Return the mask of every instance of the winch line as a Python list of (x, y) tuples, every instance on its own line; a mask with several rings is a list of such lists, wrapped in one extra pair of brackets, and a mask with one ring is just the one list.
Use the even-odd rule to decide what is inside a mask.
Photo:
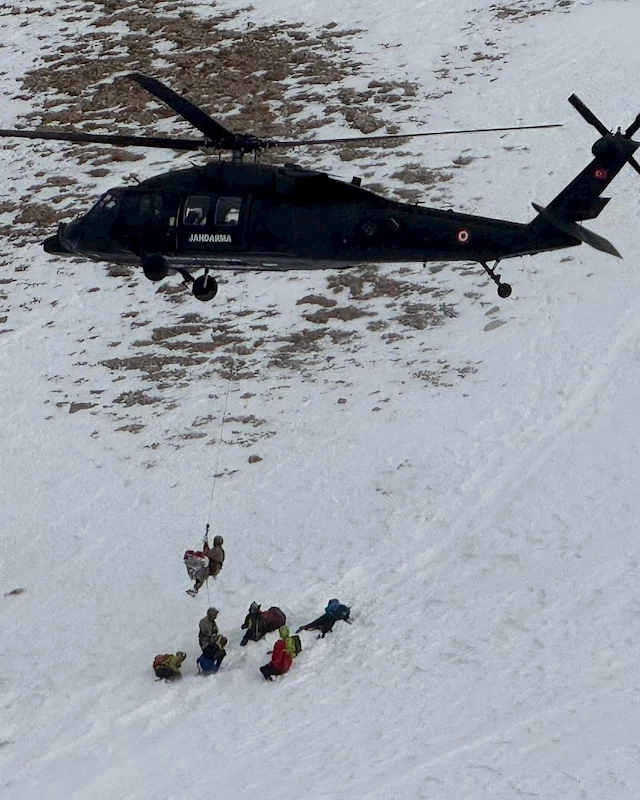
[[(210, 547), (209, 536), (209, 532), (216, 484), (219, 471), (220, 458), (222, 449), (224, 426), (225, 424), (230, 392), (231, 383), (234, 377), (235, 366), (237, 353), (237, 346), (238, 342), (237, 337), (232, 349), (230, 370), (228, 375), (226, 392), (221, 422), (219, 432), (219, 437), (216, 448), (216, 461), (213, 475), (208, 515), (205, 534), (207, 543)], [(239, 323), (244, 307), (246, 284), (246, 274), (243, 274), (242, 289), (240, 301), (240, 309), (236, 316), (236, 322), (230, 333), (235, 333), (239, 327)], [(208, 601), (210, 601), (208, 580), (206, 583)]]

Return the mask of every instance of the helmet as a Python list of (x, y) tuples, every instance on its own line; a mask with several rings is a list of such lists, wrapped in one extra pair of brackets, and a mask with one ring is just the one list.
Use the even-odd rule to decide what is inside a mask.
[(207, 610), (207, 616), (212, 616), (216, 617), (219, 613), (218, 609), (212, 607)]
[(260, 604), (259, 604), (254, 601), (255, 602), (252, 602), (249, 608), (249, 613), (256, 613), (260, 611)]
[(227, 644), (228, 640), (225, 636), (220, 636), (218, 641), (219, 647), (224, 648)]
[(178, 651), (176, 654), (177, 657), (184, 659), (186, 659), (187, 656), (186, 653), (182, 652), (183, 651)]
[(218, 546), (222, 545), (224, 541), (222, 536), (218, 535), (217, 534), (214, 538), (213, 542), (214, 546)]

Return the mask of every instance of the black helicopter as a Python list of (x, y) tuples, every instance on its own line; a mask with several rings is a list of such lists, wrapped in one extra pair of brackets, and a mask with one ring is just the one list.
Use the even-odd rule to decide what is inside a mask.
[[(44, 241), (45, 252), (57, 255), (79, 255), (96, 260), (139, 265), (148, 279), (155, 282), (179, 272), (200, 301), (212, 300), (219, 287), (209, 270), (271, 270), (345, 268), (364, 263), (423, 262), (437, 260), (478, 262), (496, 284), (499, 296), (506, 299), (513, 291), (495, 270), (502, 259), (587, 244), (611, 255), (620, 255), (611, 243), (577, 223), (597, 217), (609, 201), (600, 195), (627, 162), (640, 173), (633, 154), (640, 145), (631, 138), (640, 127), (640, 113), (625, 132), (610, 133), (575, 94), (568, 101), (602, 135), (592, 148), (594, 159), (546, 208), (533, 204), (538, 216), (526, 224), (422, 207), (389, 200), (362, 187), (357, 177), (350, 184), (295, 165), (271, 166), (243, 162), (244, 155), (276, 148), (366, 142), (453, 133), (516, 130), (557, 126), (547, 125), (359, 137), (305, 141), (275, 140), (231, 132), (191, 102), (154, 78), (134, 73), (128, 76), (201, 132), (205, 139), (108, 135), (51, 130), (0, 130), (0, 136), (195, 151), (231, 151), (231, 161), (217, 160), (200, 167), (172, 171), (144, 181), (134, 187), (111, 189), (88, 212), (70, 223), (60, 225), (56, 234)], [(194, 279), (191, 272), (203, 268), (205, 273)]]

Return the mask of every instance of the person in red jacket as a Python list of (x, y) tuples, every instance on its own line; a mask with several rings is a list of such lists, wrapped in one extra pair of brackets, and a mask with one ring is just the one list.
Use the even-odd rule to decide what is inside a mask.
[(285, 674), (289, 669), (292, 663), (293, 658), (292, 653), (292, 647), (288, 645), (288, 641), (291, 639), (288, 627), (284, 625), (279, 628), (280, 639), (275, 644), (272, 653), (271, 662), (259, 668), (265, 680), (272, 681), (274, 676)]

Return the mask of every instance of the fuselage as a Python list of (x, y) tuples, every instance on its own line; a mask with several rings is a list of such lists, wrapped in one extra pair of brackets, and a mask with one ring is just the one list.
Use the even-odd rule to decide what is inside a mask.
[(485, 262), (573, 244), (565, 234), (545, 232), (544, 241), (534, 235), (529, 225), (395, 202), (362, 188), (357, 181), (348, 183), (293, 166), (280, 167), (219, 161), (200, 167), (160, 175), (131, 188), (117, 188), (105, 194), (87, 214), (64, 226), (44, 244), (48, 253), (68, 253), (111, 262), (139, 264), (145, 256), (161, 255), (170, 267), (189, 270), (209, 266), (221, 269), (287, 270), (292, 269), (344, 268), (365, 263), (423, 262), (436, 260)]

